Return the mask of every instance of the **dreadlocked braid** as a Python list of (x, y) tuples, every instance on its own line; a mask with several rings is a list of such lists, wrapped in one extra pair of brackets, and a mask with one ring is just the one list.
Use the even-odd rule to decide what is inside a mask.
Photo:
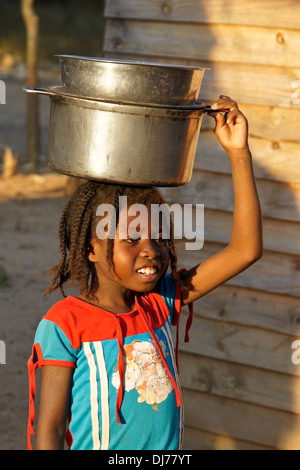
[[(65, 298), (64, 285), (68, 280), (72, 286), (76, 280), (81, 293), (92, 299), (99, 286), (99, 282), (94, 265), (89, 259), (90, 241), (95, 236), (97, 223), (96, 208), (103, 203), (111, 203), (115, 209), (115, 220), (111, 220), (109, 231), (118, 226), (119, 218), (119, 197), (123, 195), (128, 197), (128, 204), (139, 202), (149, 207), (150, 204), (165, 204), (164, 200), (158, 191), (154, 188), (124, 186), (87, 181), (79, 186), (65, 206), (60, 222), (59, 231), (59, 240), (61, 255), (61, 261), (47, 272), (55, 275), (45, 293), (46, 295), (59, 288)], [(169, 245), (170, 266), (173, 278), (177, 281), (177, 260), (173, 235), (173, 224), (171, 220), (171, 227)], [(114, 239), (108, 236), (107, 241), (106, 258), (109, 266), (114, 269), (113, 257)]]
[[(119, 220), (119, 197), (123, 195), (124, 195), (125, 190), (125, 186), (121, 186), (121, 187), (117, 186), (116, 189), (113, 199), (112, 204), (115, 209), (115, 220), (113, 220), (111, 226), (116, 227), (117, 227)], [(115, 271), (115, 268), (113, 260), (113, 255), (114, 241), (112, 237), (108, 237), (107, 242), (107, 246), (106, 257), (108, 264), (112, 266)]]
[(73, 284), (76, 279), (81, 288), (87, 289), (88, 285), (88, 280), (91, 273), (91, 266), (87, 256), (83, 255), (87, 247), (86, 243), (91, 237), (91, 221), (93, 217), (92, 209), (90, 202), (97, 193), (97, 183), (89, 182), (81, 185), (70, 199), (66, 205), (61, 218), (59, 232), (60, 248), (62, 257), (60, 263), (48, 271), (48, 274), (54, 274), (54, 278), (45, 293), (46, 295), (59, 287), (63, 296), (65, 297), (63, 286), (69, 279)]
[(177, 272), (177, 258), (174, 240), (173, 235), (174, 232), (173, 227), (173, 223), (171, 220), (171, 237), (169, 241), (169, 249), (170, 263), (172, 276), (174, 280), (179, 282), (179, 280)]

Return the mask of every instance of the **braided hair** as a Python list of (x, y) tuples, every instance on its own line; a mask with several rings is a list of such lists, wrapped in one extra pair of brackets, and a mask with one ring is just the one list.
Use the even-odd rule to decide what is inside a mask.
[[(47, 272), (54, 275), (52, 281), (45, 292), (45, 296), (58, 288), (65, 298), (64, 285), (68, 282), (71, 286), (77, 281), (80, 293), (91, 299), (93, 298), (99, 286), (99, 282), (94, 265), (89, 259), (88, 255), (91, 248), (90, 241), (95, 236), (97, 223), (96, 208), (103, 203), (109, 203), (114, 206), (116, 215), (115, 228), (119, 220), (119, 196), (127, 196), (129, 204), (139, 202), (146, 205), (153, 204), (164, 204), (165, 201), (157, 189), (133, 186), (125, 186), (88, 181), (79, 186), (70, 198), (65, 207), (59, 224), (59, 242), (61, 254), (61, 261)], [(170, 235), (168, 244), (172, 277), (177, 281), (177, 261), (173, 231), (173, 224), (171, 220)], [(111, 236), (107, 238), (106, 258), (109, 266), (114, 270), (113, 256), (114, 240)]]

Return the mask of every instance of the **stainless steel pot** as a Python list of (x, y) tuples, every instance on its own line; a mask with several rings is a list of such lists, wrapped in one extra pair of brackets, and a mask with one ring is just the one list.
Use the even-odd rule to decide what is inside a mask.
[(204, 73), (207, 69), (199, 67), (169, 65), (165, 64), (126, 61), (65, 55), (59, 55), (62, 83), (65, 92), (93, 98), (100, 98), (107, 101), (118, 101), (122, 102), (143, 103), (147, 105), (155, 104), (174, 105), (182, 105), (186, 106), (193, 103), (198, 97)]
[(45, 94), (51, 97), (49, 149), (49, 166), (58, 172), (94, 180), (126, 184), (150, 186), (179, 186), (189, 182), (192, 174), (195, 152), (203, 115), (207, 109), (204, 104), (198, 103), (188, 108), (170, 108), (105, 102), (58, 92), (53, 89), (25, 88), (26, 92)]

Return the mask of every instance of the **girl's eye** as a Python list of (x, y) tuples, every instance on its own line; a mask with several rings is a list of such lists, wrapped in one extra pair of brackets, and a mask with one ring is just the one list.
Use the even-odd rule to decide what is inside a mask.
[(135, 243), (139, 240), (139, 236), (138, 238), (130, 238), (130, 237), (124, 240), (129, 243)]
[(168, 241), (167, 239), (164, 239), (161, 237), (154, 239), (155, 243), (159, 245), (165, 245), (169, 242)]
[[(160, 237), (152, 239), (154, 243), (156, 243), (158, 245), (163, 246), (167, 245), (168, 241), (167, 239), (163, 239), (162, 237)], [(129, 238), (125, 239), (126, 242), (132, 244), (137, 243), (140, 239), (140, 237), (135, 238), (127, 237)]]

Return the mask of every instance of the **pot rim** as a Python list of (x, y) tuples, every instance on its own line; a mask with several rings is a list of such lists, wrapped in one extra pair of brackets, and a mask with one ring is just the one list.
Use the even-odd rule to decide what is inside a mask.
[(121, 105), (129, 105), (146, 107), (157, 108), (168, 108), (181, 110), (185, 109), (189, 109), (193, 110), (202, 108), (206, 106), (205, 104), (197, 100), (169, 100), (165, 102), (156, 103), (150, 102), (135, 101), (131, 100), (125, 100), (109, 98), (105, 98), (83, 94), (72, 93), (74, 91), (70, 88), (62, 85), (60, 86), (52, 86), (48, 88), (57, 94), (65, 96), (73, 97), (81, 99), (87, 99), (92, 101), (96, 101), (108, 103), (113, 103)]
[(157, 111), (159, 113), (165, 111), (171, 113), (173, 110), (174, 117), (181, 112), (185, 114), (196, 112), (199, 114), (200, 110), (204, 112), (207, 108), (207, 104), (199, 101), (194, 101), (187, 105), (171, 105), (134, 102), (104, 99), (96, 97), (92, 97), (62, 92), (57, 89), (64, 88), (61, 86), (52, 86), (47, 88), (27, 87), (23, 87), (24, 91), (30, 93), (34, 93), (47, 95), (56, 100), (64, 100), (67, 102), (71, 100), (78, 102), (82, 104), (84, 103), (89, 107), (95, 106), (95, 109), (99, 109), (103, 106), (105, 108), (122, 108), (122, 112), (129, 112), (130, 108), (136, 110), (135, 114), (143, 114), (143, 112), (139, 112), (138, 109), (145, 109), (153, 112)]
[(75, 55), (61, 54), (55, 54), (54, 56), (60, 59), (89, 61), (99, 63), (99, 64), (103, 63), (107, 63), (124, 65), (148, 66), (168, 69), (196, 71), (211, 70), (209, 67), (204, 67), (188, 65), (171, 64), (154, 62), (137, 61), (126, 59), (121, 59), (94, 57), (88, 57)]

